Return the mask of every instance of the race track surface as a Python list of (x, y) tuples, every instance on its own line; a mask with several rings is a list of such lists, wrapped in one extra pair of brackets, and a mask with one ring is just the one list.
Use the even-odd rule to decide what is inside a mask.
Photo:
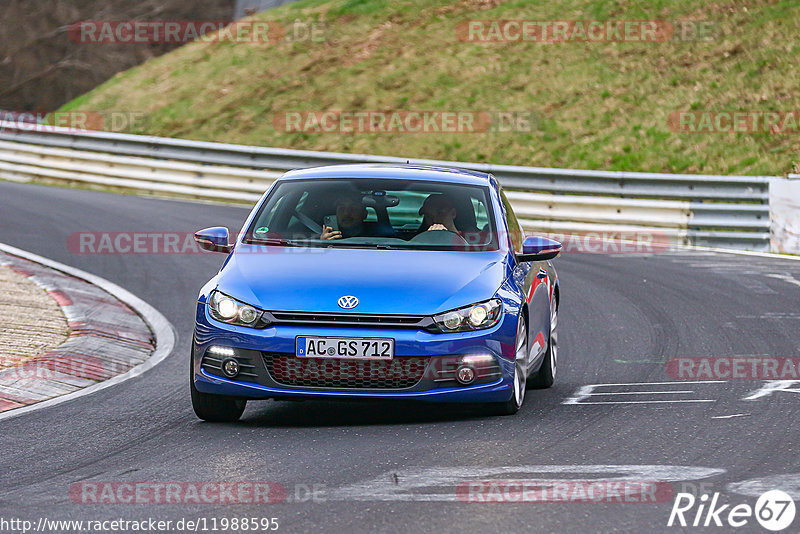
[[(561, 277), (560, 365), (555, 387), (547, 391), (529, 391), (524, 408), (515, 417), (493, 417), (471, 407), (373, 405), (326, 402), (251, 402), (239, 424), (207, 424), (196, 419), (189, 402), (188, 363), (195, 299), (200, 286), (218, 270), (224, 255), (80, 255), (67, 249), (68, 236), (76, 232), (188, 232), (219, 224), (238, 231), (248, 211), (243, 208), (153, 199), (33, 185), (0, 183), (0, 241), (107, 278), (152, 304), (177, 328), (177, 348), (166, 360), (137, 378), (68, 403), (0, 422), (0, 516), (28, 519), (179, 519), (251, 517), (278, 517), (282, 532), (664, 532), (674, 499), (659, 503), (466, 503), (455, 497), (456, 485), (470, 480), (596, 479), (668, 480), (675, 492), (685, 489), (721, 493), (720, 502), (753, 504), (764, 490), (782, 488), (800, 500), (800, 391), (779, 390), (745, 401), (766, 382), (759, 380), (667, 384), (666, 361), (678, 357), (800, 356), (800, 261), (705, 252), (638, 254), (568, 254), (554, 261)], [(235, 481), (278, 482), (288, 489), (290, 501), (264, 505), (174, 504), (79, 504), (70, 499), (70, 485), (88, 481), (136, 482)], [(317, 485), (317, 500), (304, 500), (312, 485)], [(753, 520), (741, 532), (763, 530)]]

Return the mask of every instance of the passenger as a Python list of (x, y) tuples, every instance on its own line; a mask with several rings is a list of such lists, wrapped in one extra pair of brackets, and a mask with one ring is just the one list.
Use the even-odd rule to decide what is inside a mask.
[(448, 197), (441, 193), (433, 193), (427, 197), (418, 213), (423, 216), (423, 221), (419, 231), (443, 230), (447, 230), (455, 233), (459, 233), (454, 221), (457, 216), (457, 211)]

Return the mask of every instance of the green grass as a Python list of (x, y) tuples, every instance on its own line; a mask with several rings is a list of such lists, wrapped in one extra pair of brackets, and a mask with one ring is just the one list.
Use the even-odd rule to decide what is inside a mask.
[[(800, 91), (795, 73), (800, 41), (795, 34), (800, 22), (800, 6), (795, 0), (706, 2), (686, 0), (556, 0), (540, 4), (527, 1), (467, 0), (452, 2), (441, 0), (305, 0), (261, 14), (257, 18), (289, 24), (297, 20), (324, 24), (324, 42), (299, 41), (270, 44), (193, 43), (119, 75), (64, 107), (71, 110), (144, 112), (146, 119), (128, 129), (133, 133), (279, 147), (523, 165), (664, 172), (779, 175), (789, 172), (800, 158), (800, 133), (769, 134), (677, 133), (668, 128), (667, 117), (673, 111), (783, 111), (800, 110)], [(458, 40), (456, 24), (470, 19), (708, 21), (715, 26), (712, 40), (651, 43), (471, 43)], [(391, 134), (287, 133), (274, 125), (274, 117), (297, 110), (426, 110), (431, 111), (530, 112), (528, 131), (431, 134)]]

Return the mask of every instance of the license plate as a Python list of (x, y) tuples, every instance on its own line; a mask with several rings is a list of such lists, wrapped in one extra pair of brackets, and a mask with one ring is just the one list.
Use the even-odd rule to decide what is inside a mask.
[(394, 338), (354, 338), (297, 336), (296, 341), (296, 356), (308, 358), (340, 358), (370, 360), (392, 360), (394, 353)]

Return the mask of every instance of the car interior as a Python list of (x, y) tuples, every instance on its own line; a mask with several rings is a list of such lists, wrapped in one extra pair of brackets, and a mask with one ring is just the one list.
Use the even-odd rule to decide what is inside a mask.
[[(490, 215), (483, 188), (449, 184), (423, 183), (390, 183), (366, 180), (330, 180), (328, 184), (320, 182), (301, 182), (284, 184), (289, 190), (275, 193), (275, 202), (267, 202), (248, 232), (251, 236), (257, 228), (267, 229), (271, 236), (279, 236), (285, 239), (314, 239), (320, 235), (324, 226), (336, 219), (337, 200), (344, 197), (360, 198), (367, 212), (362, 226), (363, 236), (346, 238), (338, 241), (375, 242), (374, 237), (384, 244), (411, 243), (423, 246), (485, 247), (495, 242)], [(458, 213), (453, 221), (458, 233), (442, 230), (427, 231), (427, 223), (419, 212), (427, 197), (444, 194)]]

